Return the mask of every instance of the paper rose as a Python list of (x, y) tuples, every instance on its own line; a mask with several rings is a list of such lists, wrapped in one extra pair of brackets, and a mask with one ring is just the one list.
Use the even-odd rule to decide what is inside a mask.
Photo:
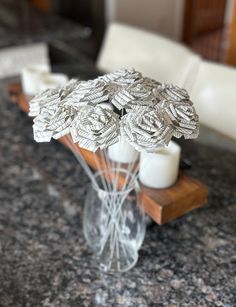
[(80, 108), (81, 106), (88, 105), (95, 105), (107, 101), (109, 97), (108, 92), (107, 84), (103, 81), (95, 79), (96, 80), (92, 80), (79, 82), (73, 92), (72, 92), (67, 96), (66, 103), (67, 105), (71, 105), (76, 108)]
[(71, 93), (72, 93), (81, 81), (80, 81), (76, 79), (71, 79), (63, 85), (60, 92), (61, 100), (63, 100)]
[(48, 113), (46, 110), (37, 116), (34, 120), (33, 129), (34, 135), (34, 139), (38, 142), (49, 142), (52, 138), (57, 139), (69, 133), (71, 124), (75, 116), (75, 111), (76, 110), (71, 107), (67, 107), (63, 106), (61, 108), (57, 108), (59, 109), (53, 114)]
[(52, 137), (56, 139), (61, 137), (68, 133), (70, 125), (75, 115), (75, 111), (73, 107), (69, 106), (65, 106), (66, 97), (73, 91), (79, 81), (72, 79), (63, 86), (53, 89), (48, 89), (42, 92), (33, 98), (30, 102), (30, 111), (29, 115), (36, 116), (34, 120), (33, 129), (34, 139), (38, 142), (49, 142)]
[(30, 101), (29, 106), (29, 111), (28, 115), (34, 117), (38, 115), (43, 107), (46, 107), (47, 109), (52, 111), (56, 109), (61, 100), (60, 95), (60, 89), (58, 88), (54, 89), (47, 89), (39, 94), (38, 94)]
[(115, 71), (111, 73), (103, 75), (104, 76), (99, 77), (100, 80), (102, 80), (107, 83), (118, 83), (121, 85), (126, 85), (130, 84), (134, 82), (142, 77), (142, 75), (141, 73), (136, 71), (133, 69), (128, 69), (122, 68), (120, 69)]
[(130, 112), (124, 116), (121, 120), (121, 133), (131, 145), (133, 145), (136, 150), (140, 151), (144, 150), (148, 152), (155, 152), (158, 148), (168, 144), (173, 134), (173, 131), (169, 117), (165, 113), (160, 110), (146, 107), (136, 107)]
[(144, 85), (142, 86), (146, 86), (144, 87), (150, 90), (153, 91), (154, 94), (156, 92), (156, 88), (161, 85), (161, 83), (151, 78), (145, 77), (143, 77), (137, 81), (139, 83)]
[(162, 84), (157, 87), (156, 95), (159, 100), (177, 100), (175, 101), (189, 100), (189, 96), (186, 90), (174, 85), (170, 84)]
[(165, 100), (160, 103), (160, 107), (167, 113), (170, 118), (171, 119), (174, 130), (174, 134), (173, 135), (178, 138), (182, 136), (187, 139), (192, 139), (197, 137), (199, 133), (199, 119), (192, 102), (190, 100), (180, 101), (175, 101)]
[(78, 110), (77, 115), (73, 122), (70, 130), (72, 137), (74, 143), (79, 143), (79, 146), (86, 149), (95, 152), (98, 148), (103, 149), (117, 142), (119, 133), (119, 116), (109, 109), (96, 106), (95, 107), (87, 105), (82, 107)]
[(35, 96), (29, 103), (29, 111), (28, 115), (34, 117), (40, 114), (42, 109), (46, 108), (48, 112), (53, 113), (55, 113), (59, 107), (60, 107), (64, 104), (65, 100), (66, 97), (72, 92), (73, 92), (78, 82), (76, 79), (71, 79), (70, 81), (66, 83), (63, 87), (59, 87), (52, 89), (47, 89), (40, 93)]
[(47, 123), (44, 116), (41, 114), (34, 119), (33, 129), (33, 133), (34, 139), (36, 142), (50, 142), (54, 132), (55, 131), (49, 130), (46, 128)]
[(158, 102), (154, 94), (154, 89), (160, 84), (149, 78), (142, 78), (124, 88), (119, 91), (117, 91), (111, 101), (114, 106), (120, 110), (120, 109), (125, 108), (127, 112), (134, 107), (139, 106), (145, 106), (154, 107)]

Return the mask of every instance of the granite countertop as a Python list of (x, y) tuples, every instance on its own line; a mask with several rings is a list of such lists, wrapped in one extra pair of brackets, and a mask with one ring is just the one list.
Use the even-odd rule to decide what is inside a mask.
[(192, 161), (193, 167), (189, 172), (209, 186), (209, 201), (205, 208), (195, 210), (183, 217), (163, 226), (154, 225), (148, 228), (137, 265), (129, 272), (122, 274), (106, 274), (98, 270), (91, 253), (85, 242), (82, 231), (82, 212), (86, 191), (89, 181), (71, 153), (58, 143), (39, 144), (33, 141), (32, 135), (31, 120), (14, 105), (9, 102), (4, 91), (5, 81), (0, 82), (0, 129), (1, 133), (0, 146), (0, 306), (28, 307), (47, 306), (73, 307), (92, 306), (221, 306), (236, 306), (236, 182), (235, 178), (236, 156), (234, 152), (207, 144), (201, 144), (193, 141), (183, 142), (183, 156)]

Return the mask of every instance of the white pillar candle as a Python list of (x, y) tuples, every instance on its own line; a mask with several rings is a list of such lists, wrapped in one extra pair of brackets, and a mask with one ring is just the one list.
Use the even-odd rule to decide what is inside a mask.
[(39, 84), (39, 90), (42, 91), (51, 88), (55, 88), (64, 84), (68, 81), (68, 76), (62, 73), (42, 73), (40, 77)]
[(24, 93), (31, 96), (35, 95), (39, 92), (40, 78), (42, 73), (45, 73), (50, 72), (50, 67), (46, 65), (34, 64), (29, 66), (28, 66), (23, 69), (21, 75), (22, 88)]
[(133, 146), (132, 146), (122, 137), (120, 137), (119, 141), (116, 143), (108, 147), (108, 155), (110, 159), (116, 162), (125, 163), (130, 163), (134, 162), (138, 159), (139, 155), (139, 152), (136, 151)]
[(139, 178), (142, 184), (148, 187), (153, 188), (166, 188), (172, 186), (176, 182), (178, 175), (179, 169), (180, 157), (181, 149), (179, 145), (172, 141), (167, 146), (156, 153), (150, 153), (142, 152), (141, 155), (140, 163)]

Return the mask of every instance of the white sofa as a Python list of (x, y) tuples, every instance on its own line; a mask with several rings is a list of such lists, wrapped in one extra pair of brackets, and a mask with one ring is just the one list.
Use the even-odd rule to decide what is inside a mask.
[(200, 60), (199, 56), (198, 56), (185, 47), (175, 42), (155, 34), (148, 32), (129, 26), (117, 23), (113, 23), (108, 26), (97, 62), (97, 67), (101, 70), (107, 72), (112, 71), (121, 67), (135, 68), (147, 76), (158, 80), (161, 82), (170, 82), (180, 86), (191, 88), (193, 77), (196, 73)]
[(191, 97), (195, 105), (197, 111), (200, 117), (200, 122), (206, 126), (218, 131), (227, 136), (228, 136), (236, 141), (236, 69), (227, 66), (204, 61), (203, 60), (200, 64), (191, 93)]
[(192, 52), (187, 48), (180, 44), (162, 37), (156, 34), (147, 32), (133, 27), (117, 23), (112, 23), (108, 27), (97, 62), (97, 66), (101, 71), (109, 72), (118, 68), (123, 67), (134, 68), (140, 71), (146, 76), (153, 78), (161, 82), (172, 83), (185, 88), (188, 90), (199, 114), (201, 123), (227, 136), (236, 140), (236, 69), (225, 66), (204, 61), (197, 55)]

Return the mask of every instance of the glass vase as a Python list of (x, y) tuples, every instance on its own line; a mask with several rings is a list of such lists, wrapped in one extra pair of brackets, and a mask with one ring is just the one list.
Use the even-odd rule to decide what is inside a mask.
[(125, 170), (121, 170), (113, 169), (111, 173), (116, 174), (117, 178), (121, 176), (125, 179), (126, 184), (122, 187), (118, 189), (114, 189), (104, 178), (109, 178), (111, 171), (105, 170), (100, 171), (95, 174), (95, 179), (98, 185), (91, 185), (86, 198), (83, 219), (83, 227), (84, 233), (87, 243), (96, 255), (101, 268), (106, 271), (118, 271), (123, 272), (132, 268), (136, 263), (138, 259), (138, 252), (144, 239), (146, 226), (145, 221), (145, 215), (141, 200), (138, 182), (132, 174)]

